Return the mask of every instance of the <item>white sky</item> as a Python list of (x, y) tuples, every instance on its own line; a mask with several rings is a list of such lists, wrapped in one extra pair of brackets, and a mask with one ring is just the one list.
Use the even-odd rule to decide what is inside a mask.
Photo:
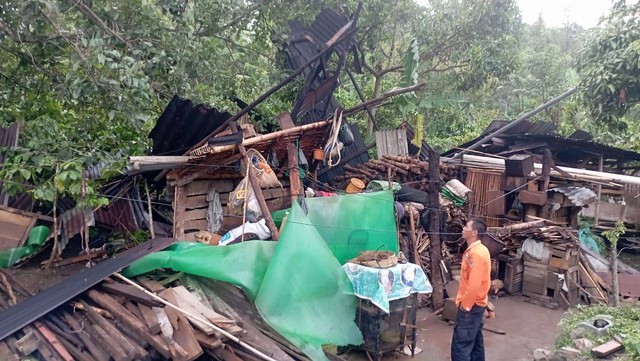
[(522, 19), (524, 23), (531, 24), (535, 22), (540, 13), (547, 27), (562, 27), (567, 21), (576, 23), (586, 28), (595, 27), (601, 16), (608, 13), (612, 4), (612, 0), (515, 0), (521, 11)]

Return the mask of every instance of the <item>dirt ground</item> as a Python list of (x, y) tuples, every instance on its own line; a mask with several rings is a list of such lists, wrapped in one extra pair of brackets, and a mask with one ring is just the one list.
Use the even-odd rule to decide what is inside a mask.
[[(492, 361), (533, 361), (533, 351), (538, 348), (545, 348), (549, 350), (553, 348), (558, 329), (557, 325), (562, 318), (564, 313), (563, 309), (553, 310), (524, 302), (524, 296), (507, 296), (492, 301), (496, 307), (496, 319), (485, 319), (485, 325), (506, 331), (505, 336), (486, 331), (482, 332), (485, 340), (486, 359)], [(453, 327), (441, 320), (440, 316), (433, 316), (430, 309), (420, 309), (418, 316), (418, 347), (423, 350), (420, 354), (416, 355), (414, 360), (444, 361), (450, 359), (450, 347)], [(412, 360), (412, 358), (393, 351), (383, 357), (382, 361), (399, 360)], [(369, 360), (364, 353), (349, 353), (348, 360)]]

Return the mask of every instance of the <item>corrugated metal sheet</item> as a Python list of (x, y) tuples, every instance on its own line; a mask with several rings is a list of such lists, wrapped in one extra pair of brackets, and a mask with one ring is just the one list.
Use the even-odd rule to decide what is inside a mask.
[(511, 143), (524, 142), (544, 142), (550, 147), (561, 149), (557, 151), (556, 157), (561, 160), (572, 161), (580, 160), (580, 158), (585, 156), (585, 153), (590, 155), (602, 153), (606, 159), (610, 158), (619, 161), (640, 161), (640, 154), (635, 152), (602, 144), (592, 141), (568, 138), (555, 134), (515, 134), (513, 135), (500, 136), (500, 138), (510, 140)]
[(175, 95), (167, 106), (159, 118), (156, 125), (150, 133), (149, 136), (153, 141), (152, 155), (181, 155), (186, 151), (220, 126), (226, 120), (232, 116), (226, 112), (221, 112), (214, 108), (210, 108), (202, 104), (196, 105), (189, 99), (184, 100)]
[(408, 154), (407, 137), (407, 133), (405, 129), (396, 129), (394, 130), (390, 130), (378, 131), (375, 133), (376, 137), (376, 146), (378, 159), (381, 159), (385, 155), (392, 155), (405, 156)]
[(590, 204), (594, 203), (597, 199), (597, 194), (590, 189), (589, 188), (572, 186), (567, 186), (565, 187), (558, 187), (548, 190), (562, 193), (576, 206), (583, 207)]
[[(13, 148), (17, 147), (18, 143), (19, 131), (19, 124), (15, 122), (6, 128), (0, 128), (0, 147), (7, 148)], [(4, 191), (3, 183), (0, 181), (0, 204), (7, 206), (8, 204), (8, 195)], [(4, 164), (6, 157), (5, 153), (0, 151), (0, 164)]]
[[(533, 122), (526, 121), (496, 137), (506, 141), (505, 146), (499, 146), (488, 144), (480, 150), (486, 153), (496, 154), (509, 149), (516, 144), (539, 143), (539, 147), (551, 147), (557, 165), (565, 164), (574, 166), (581, 161), (593, 158), (593, 154), (601, 153), (605, 155), (605, 159), (615, 159), (621, 161), (640, 161), (640, 154), (630, 151), (606, 145), (592, 141), (592, 137), (588, 132), (578, 131), (568, 137), (555, 134), (556, 126), (549, 122), (539, 121)], [(459, 148), (466, 148), (476, 143), (484, 137), (509, 123), (509, 122), (495, 119), (479, 137), (442, 153), (442, 156), (449, 157), (459, 152)]]
[(123, 199), (113, 199), (108, 207), (103, 207), (94, 212), (96, 223), (109, 226), (122, 234), (126, 234), (135, 232), (139, 228), (137, 220), (134, 215), (130, 201)]
[(71, 238), (78, 234), (84, 229), (85, 225), (91, 226), (95, 225), (95, 219), (91, 208), (74, 208), (65, 212), (60, 216), (61, 232), (61, 236), (57, 245), (57, 255), (59, 255), (64, 249)]
[[(316, 18), (309, 28), (305, 28), (300, 21), (290, 21), (289, 25), (292, 31), (290, 39), (292, 39), (284, 50), (285, 57), (290, 68), (296, 70), (319, 53), (324, 48), (323, 44), (334, 36), (336, 32), (349, 22), (349, 18), (331, 9), (324, 9)], [(312, 81), (309, 89), (305, 89), (301, 95), (305, 97), (301, 114), (291, 114), (297, 125), (307, 124), (331, 118), (338, 105), (333, 95), (333, 90), (337, 84), (329, 82), (326, 76), (328, 69), (323, 68), (321, 64), (317, 67), (309, 67), (301, 73), (305, 78), (312, 77)], [(357, 126), (349, 125), (354, 137), (354, 143), (344, 148), (341, 155), (345, 161), (335, 167), (328, 169), (323, 166), (318, 170), (319, 180), (325, 182), (337, 176), (345, 174), (343, 168), (344, 164), (356, 165), (368, 161), (369, 157), (366, 151), (366, 146)], [(353, 40), (347, 40), (334, 48), (340, 52), (344, 52), (353, 46)], [(345, 117), (342, 122), (349, 123)], [(331, 57), (329, 52), (325, 58)]]
[(10, 197), (8, 202), (8, 206), (12, 208), (27, 211), (31, 211), (33, 204), (33, 199), (30, 193), (20, 193)]
[[(349, 18), (345, 14), (340, 14), (334, 10), (329, 8), (326, 8), (319, 13), (309, 28), (308, 32), (318, 44), (325, 44), (343, 27), (349, 22)], [(336, 51), (343, 52), (349, 49), (355, 42), (355, 35), (335, 46)]]

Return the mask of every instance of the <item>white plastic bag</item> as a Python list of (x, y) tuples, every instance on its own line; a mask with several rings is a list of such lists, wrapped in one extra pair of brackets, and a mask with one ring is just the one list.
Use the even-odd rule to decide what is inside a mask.
[(236, 187), (234, 191), (230, 192), (229, 197), (228, 208), (232, 214), (242, 215), (244, 211), (244, 202), (247, 201), (247, 214), (246, 216), (249, 221), (254, 221), (261, 217), (262, 213), (258, 201), (252, 188), (248, 183), (247, 185), (248, 180), (246, 176)]

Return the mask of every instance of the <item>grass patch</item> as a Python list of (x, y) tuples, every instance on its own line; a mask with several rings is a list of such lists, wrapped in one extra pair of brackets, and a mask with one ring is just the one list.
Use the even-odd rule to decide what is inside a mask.
[(640, 361), (640, 308), (628, 305), (624, 305), (619, 307), (595, 306), (579, 306), (569, 310), (559, 324), (561, 330), (556, 342), (556, 347), (572, 346), (571, 332), (575, 329), (579, 323), (586, 321), (598, 315), (608, 315), (612, 317), (613, 326), (605, 332), (599, 335), (589, 332), (585, 333), (585, 337), (592, 341), (597, 345), (612, 340), (614, 335), (621, 334), (625, 335), (624, 344), (626, 352), (630, 360)]

